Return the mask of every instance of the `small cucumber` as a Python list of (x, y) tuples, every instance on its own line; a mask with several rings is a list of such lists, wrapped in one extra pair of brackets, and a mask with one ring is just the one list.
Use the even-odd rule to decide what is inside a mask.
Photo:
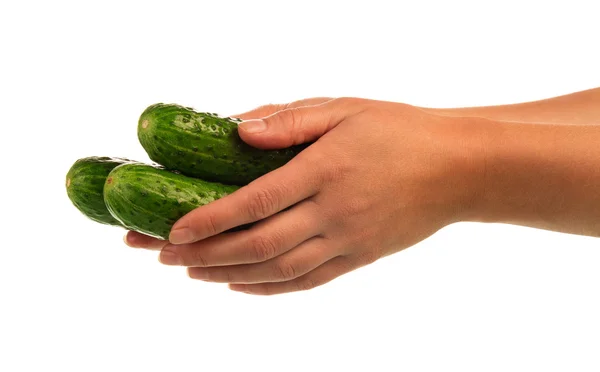
[(238, 133), (238, 119), (226, 118), (210, 113), (198, 112), (191, 108), (173, 104), (158, 103), (147, 107), (141, 115), (138, 122), (138, 139), (152, 161), (171, 169), (177, 169), (184, 175), (227, 184), (244, 185), (275, 169), (284, 165), (308, 145), (299, 145), (280, 150), (262, 150), (250, 146), (241, 140)]
[(108, 210), (104, 202), (103, 193), (103, 189), (107, 176), (115, 167), (132, 161), (124, 158), (106, 157), (99, 157), (93, 156), (79, 159), (72, 165), (67, 174), (66, 179), (66, 186), (67, 194), (73, 205), (86, 216), (92, 220), (103, 224), (121, 226), (120, 222), (113, 217)]
[(238, 186), (227, 185), (184, 176), (177, 171), (169, 170), (161, 166), (136, 163), (119, 165), (109, 173), (104, 186), (104, 201), (112, 216), (128, 229), (161, 239), (167, 240), (173, 224), (184, 215), (196, 208), (223, 197), (237, 190)]

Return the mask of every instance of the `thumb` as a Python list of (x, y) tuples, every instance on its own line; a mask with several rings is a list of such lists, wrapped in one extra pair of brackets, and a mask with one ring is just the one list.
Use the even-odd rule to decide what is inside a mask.
[(243, 121), (238, 125), (238, 132), (243, 141), (252, 146), (263, 149), (281, 149), (308, 142), (314, 141), (333, 128), (349, 116), (357, 112), (357, 105), (350, 105), (347, 98), (338, 98), (318, 105), (287, 108), (262, 118)]
[(238, 118), (244, 120), (260, 118), (264, 117), (285, 109), (290, 108), (320, 104), (334, 99), (330, 97), (315, 97), (299, 100), (284, 104), (270, 104), (261, 106), (240, 114), (232, 115), (227, 116)]

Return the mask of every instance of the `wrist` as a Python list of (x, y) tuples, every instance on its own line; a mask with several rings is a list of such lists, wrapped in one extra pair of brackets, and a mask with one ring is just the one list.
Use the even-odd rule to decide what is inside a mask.
[(441, 177), (437, 178), (439, 183), (443, 184), (444, 198), (448, 214), (449, 223), (465, 221), (476, 221), (481, 217), (482, 203), (485, 198), (485, 186), (487, 154), (487, 144), (489, 140), (489, 132), (488, 127), (492, 121), (483, 118), (467, 117), (451, 117), (437, 116), (436, 137), (436, 154), (442, 154), (443, 161), (438, 163), (442, 167)]
[(595, 221), (599, 219), (600, 194), (597, 190), (600, 183), (600, 168), (598, 164), (600, 149), (597, 144), (600, 140), (600, 127), (551, 124), (538, 124), (515, 122), (506, 122), (483, 119), (466, 119), (479, 128), (481, 144), (479, 151), (474, 152), (473, 156), (479, 159), (478, 179), (473, 190), (473, 203), (464, 221), (500, 223), (505, 223), (586, 235), (598, 235), (598, 228)]

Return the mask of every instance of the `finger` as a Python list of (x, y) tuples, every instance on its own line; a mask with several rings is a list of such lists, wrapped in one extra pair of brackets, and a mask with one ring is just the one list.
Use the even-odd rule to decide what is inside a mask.
[(188, 268), (188, 275), (192, 278), (206, 281), (222, 283), (253, 283), (276, 282), (287, 281), (292, 280), (313, 270), (339, 254), (331, 246), (327, 244), (328, 240), (319, 237), (315, 237), (301, 244), (290, 251), (270, 260), (258, 263), (228, 266), (210, 267), (194, 267)]
[(124, 243), (130, 247), (137, 248), (143, 248), (151, 250), (161, 250), (164, 246), (168, 244), (168, 241), (154, 238), (140, 233), (135, 231), (128, 231), (124, 237)]
[(292, 108), (319, 104), (334, 99), (329, 97), (316, 97), (296, 101), (285, 104), (274, 104), (264, 105), (244, 113), (230, 116), (244, 120), (260, 118), (274, 114), (275, 112), (289, 108)]
[(265, 261), (285, 253), (305, 241), (321, 233), (323, 222), (319, 216), (318, 207), (313, 201), (303, 201), (292, 208), (272, 216), (248, 230), (232, 233), (220, 234), (194, 243), (178, 245), (168, 244), (161, 250), (160, 261), (164, 264), (203, 267), (247, 264)]
[(294, 279), (286, 281), (251, 284), (230, 284), (229, 287), (231, 290), (258, 295), (271, 295), (312, 289), (329, 282), (338, 277), (355, 269), (359, 266), (354, 264), (350, 258), (343, 256), (337, 256), (305, 274)]
[(238, 131), (241, 138), (251, 146), (263, 149), (279, 149), (316, 140), (349, 116), (359, 112), (363, 109), (359, 100), (346, 98), (330, 100), (317, 105), (288, 108), (262, 118), (243, 121), (238, 125)]
[(300, 154), (292, 159), (285, 165), (272, 171), (229, 195), (193, 210), (184, 216), (173, 225), (169, 239), (172, 244), (184, 244), (198, 241), (220, 233), (235, 227), (251, 223), (266, 218), (316, 194), (324, 178), (322, 170), (315, 170), (314, 164), (304, 155)]

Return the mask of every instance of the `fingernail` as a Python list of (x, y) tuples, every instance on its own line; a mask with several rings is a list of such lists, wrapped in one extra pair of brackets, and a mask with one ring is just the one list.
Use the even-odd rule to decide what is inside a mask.
[(123, 236), (123, 240), (126, 245), (130, 247), (132, 247), (130, 243), (128, 242), (127, 238), (128, 234), (126, 234)]
[(194, 237), (192, 231), (188, 228), (182, 228), (180, 229), (174, 230), (170, 232), (169, 238), (169, 242), (172, 244), (184, 244), (193, 242)]
[(264, 131), (268, 128), (267, 127), (266, 123), (262, 120), (258, 119), (254, 119), (245, 121), (239, 123), (239, 127), (248, 133), (259, 133)]
[(182, 265), (183, 263), (181, 257), (176, 253), (175, 252), (163, 249), (160, 254), (160, 262), (167, 265)]

